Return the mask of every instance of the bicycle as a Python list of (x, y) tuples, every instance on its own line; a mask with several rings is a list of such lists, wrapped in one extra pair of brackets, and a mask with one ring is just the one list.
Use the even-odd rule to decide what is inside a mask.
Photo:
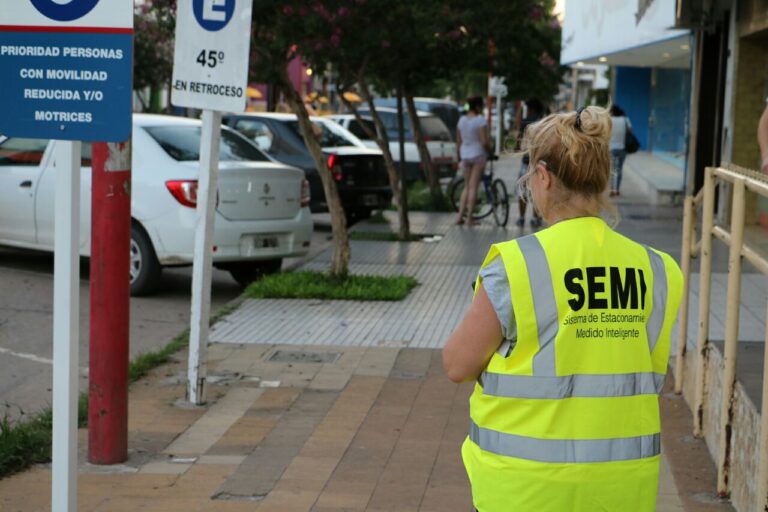
[[(498, 178), (494, 179), (493, 162), (498, 160), (498, 155), (493, 155), (488, 160), (488, 164), (483, 172), (482, 185), (478, 191), (475, 209), (472, 215), (473, 220), (480, 220), (492, 214), (497, 225), (503, 227), (507, 225), (509, 214), (509, 203), (507, 189), (503, 181)], [(458, 172), (449, 188), (449, 195), (453, 208), (457, 211), (464, 185), (464, 179)]]

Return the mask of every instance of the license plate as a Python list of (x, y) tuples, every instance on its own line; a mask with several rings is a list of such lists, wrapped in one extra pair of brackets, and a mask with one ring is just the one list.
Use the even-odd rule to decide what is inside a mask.
[(379, 200), (377, 195), (373, 194), (365, 194), (367, 195), (363, 195), (363, 204), (366, 206), (375, 206), (379, 204)]
[(277, 236), (267, 236), (263, 237), (254, 237), (254, 248), (258, 249), (277, 248), (279, 245)]

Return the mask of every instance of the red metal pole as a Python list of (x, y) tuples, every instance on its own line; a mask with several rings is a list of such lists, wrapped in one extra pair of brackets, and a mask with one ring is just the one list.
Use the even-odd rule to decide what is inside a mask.
[(95, 464), (115, 464), (127, 460), (128, 372), (129, 344), (129, 304), (130, 286), (129, 279), (131, 218), (130, 207), (131, 161), (130, 140), (124, 143), (92, 143), (91, 253), (90, 274), (90, 328), (88, 461)]

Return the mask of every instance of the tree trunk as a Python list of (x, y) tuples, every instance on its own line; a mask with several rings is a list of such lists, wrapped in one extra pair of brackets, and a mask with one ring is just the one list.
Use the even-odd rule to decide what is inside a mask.
[(433, 203), (436, 207), (442, 204), (443, 200), (443, 196), (439, 181), (437, 171), (432, 164), (430, 155), (426, 145), (418, 118), (418, 113), (415, 106), (413, 94), (406, 91), (404, 95), (407, 105), (407, 109), (413, 132), (415, 142), (419, 152), (421, 162), (425, 172)]
[(282, 70), (280, 86), (290, 107), (297, 116), (301, 132), (305, 143), (313, 159), (321, 179), (326, 199), (331, 217), (332, 233), (334, 240), (334, 250), (331, 262), (330, 273), (338, 277), (345, 277), (348, 273), (348, 267), (351, 254), (347, 229), (346, 219), (336, 185), (329, 170), (320, 145), (315, 135), (308, 113), (302, 100), (293, 86), (287, 74), (287, 66)]
[(147, 112), (148, 110), (148, 104), (146, 99), (145, 98), (145, 89), (137, 89), (136, 91), (135, 89), (136, 96), (138, 99), (141, 105), (141, 112)]
[(162, 110), (161, 103), (162, 97), (160, 87), (153, 85), (150, 90), (150, 111), (153, 113), (160, 113)]
[(394, 162), (389, 145), (389, 141), (386, 129), (376, 109), (368, 86), (364, 79), (360, 78), (359, 83), (362, 93), (369, 107), (376, 129), (374, 133), (360, 115), (357, 108), (344, 97), (344, 92), (340, 87), (339, 95), (345, 105), (354, 115), (356, 119), (369, 138), (375, 141), (382, 151), (390, 185), (392, 189), (398, 213), (399, 228), (398, 233), (399, 240), (408, 241), (410, 237), (410, 231), (407, 204), (407, 199), (403, 193), (403, 189), (400, 185), (399, 174)]
[(405, 151), (404, 128), (403, 103), (403, 98), (402, 87), (399, 86), (397, 90), (397, 110), (398, 140), (399, 162), (399, 168), (400, 180), (402, 187), (405, 191), (403, 198), (407, 206), (408, 197), (407, 194), (405, 175), (406, 171), (405, 167), (406, 163)]

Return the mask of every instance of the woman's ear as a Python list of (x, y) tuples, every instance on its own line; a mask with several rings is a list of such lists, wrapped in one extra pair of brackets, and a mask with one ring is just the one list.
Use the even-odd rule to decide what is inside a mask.
[(543, 163), (539, 162), (536, 166), (536, 173), (542, 181), (542, 186), (543, 184), (545, 190), (549, 190), (553, 184), (553, 179), (552, 175), (547, 168)]

